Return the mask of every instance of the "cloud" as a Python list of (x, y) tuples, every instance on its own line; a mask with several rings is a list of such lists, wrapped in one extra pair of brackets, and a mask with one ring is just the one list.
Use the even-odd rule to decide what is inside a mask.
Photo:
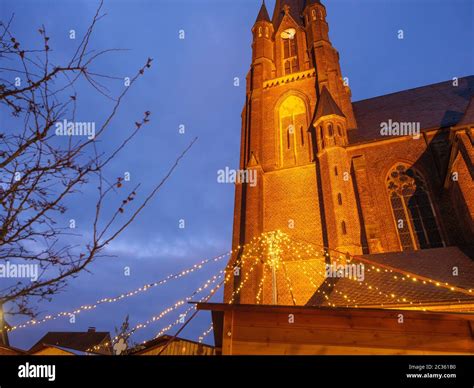
[(116, 240), (108, 247), (104, 253), (117, 256), (123, 258), (125, 257), (137, 259), (154, 259), (158, 258), (173, 259), (179, 258), (180, 259), (190, 258), (195, 260), (197, 254), (200, 254), (216, 256), (221, 254), (230, 249), (227, 242), (213, 237), (199, 236), (193, 236), (182, 238), (165, 238), (161, 236), (156, 236), (145, 242), (141, 240), (124, 239)]

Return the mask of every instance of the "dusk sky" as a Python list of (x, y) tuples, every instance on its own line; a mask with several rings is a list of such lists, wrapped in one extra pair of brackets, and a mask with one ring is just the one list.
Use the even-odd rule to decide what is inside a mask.
[[(85, 273), (70, 281), (67, 290), (38, 306), (42, 316), (92, 303), (98, 299), (115, 296), (189, 267), (207, 257), (215, 256), (231, 250), (234, 186), (217, 182), (217, 171), (226, 167), (238, 168), (241, 114), (245, 96), (245, 78), (251, 61), (251, 29), (261, 5), (261, 0), (136, 0), (106, 0), (103, 9), (107, 16), (98, 23), (92, 39), (92, 47), (98, 49), (121, 48), (130, 50), (107, 55), (95, 64), (95, 71), (122, 77), (132, 76), (148, 57), (154, 58), (153, 66), (133, 87), (112, 124), (109, 136), (98, 145), (103, 150), (111, 149), (134, 128), (133, 124), (148, 110), (152, 112), (151, 122), (105, 172), (111, 181), (127, 172), (131, 174), (130, 186), (143, 183), (138, 197), (143, 198), (165, 174), (176, 158), (195, 136), (199, 139), (167, 183), (143, 213), (106, 252), (118, 257), (98, 259)], [(354, 101), (474, 74), (474, 6), (471, 0), (326, 0), (330, 37), (335, 48), (339, 51), (343, 75), (348, 77)], [(148, 319), (190, 294), (225, 265), (224, 259), (196, 273), (140, 295), (78, 315), (74, 324), (63, 318), (34, 327), (15, 331), (10, 334), (10, 345), (25, 349), (30, 347), (48, 331), (82, 331), (93, 325), (100, 331), (113, 331), (129, 313), (132, 326)], [(99, 3), (95, 0), (0, 0), (0, 20), (5, 21), (15, 14), (11, 28), (23, 46), (38, 47), (41, 43), (37, 29), (44, 24), (51, 39), (54, 61), (61, 64), (71, 57), (79, 40), (69, 40), (69, 31), (74, 28), (79, 36), (84, 33)], [(92, 188), (70, 199), (63, 223), (74, 217), (77, 223), (77, 234), (89, 235), (96, 189)], [(111, 103), (86, 86), (79, 88), (79, 117), (86, 121), (101, 123), (111, 108)], [(163, 327), (176, 319), (185, 306), (135, 334), (132, 339), (137, 342), (153, 338)], [(180, 335), (195, 340), (210, 325), (210, 313), (200, 312), (197, 319)], [(20, 324), (25, 318), (7, 318), (10, 324)], [(185, 125), (185, 135), (177, 133), (180, 124)], [(131, 268), (131, 276), (123, 276), (126, 265)], [(397, 39), (397, 31), (404, 30), (404, 40)], [(0, 124), (8, 126), (10, 118), (2, 117)], [(185, 40), (179, 40), (178, 31), (185, 30)], [(185, 219), (185, 229), (178, 228), (179, 219)], [(270, 15), (275, 1), (267, 0)], [(240, 77), (240, 86), (234, 86), (234, 77)], [(213, 300), (222, 300), (219, 293)]]

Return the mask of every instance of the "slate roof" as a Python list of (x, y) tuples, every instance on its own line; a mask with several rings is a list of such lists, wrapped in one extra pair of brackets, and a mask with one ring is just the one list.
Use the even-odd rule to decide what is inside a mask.
[(459, 123), (464, 116), (474, 92), (474, 75), (460, 78), (458, 86), (453, 86), (453, 81), (448, 81), (407, 90), (359, 101), (353, 103), (354, 111), (359, 129), (349, 130), (348, 136), (351, 144), (383, 139), (380, 133), (380, 124), (390, 119), (395, 122), (420, 122), (421, 130), (454, 126)]
[(110, 334), (107, 332), (95, 332), (89, 331), (87, 332), (49, 332), (38, 341), (29, 351), (29, 353), (34, 353), (49, 345), (56, 347), (65, 348), (84, 352), (103, 342), (110, 341)]
[(270, 20), (268, 12), (264, 2), (263, 2), (256, 20), (256, 22), (263, 21), (271, 22), (270, 21)]
[(295, 21), (303, 27), (304, 23), (302, 15), (305, 5), (305, 0), (276, 0), (275, 6), (272, 19), (275, 31), (277, 30), (282, 20), (285, 13), (283, 9), (284, 5), (288, 5), (290, 8), (290, 14)]
[(461, 120), (458, 124), (459, 125), (465, 125), (474, 123), (474, 96), (472, 96), (468, 106)]
[[(346, 278), (327, 278), (306, 304), (310, 306), (328, 306), (329, 302), (324, 296), (323, 290), (329, 297), (329, 301), (339, 307), (359, 307), (401, 305), (411, 306), (409, 302), (416, 304), (435, 304), (446, 303), (455, 304), (459, 302), (474, 303), (474, 292), (472, 296), (444, 288), (428, 283), (424, 284), (419, 280), (415, 282), (409, 278), (401, 279), (403, 275), (394, 271), (386, 272), (382, 269), (378, 272), (371, 268), (370, 264), (365, 263), (365, 278), (363, 282)], [(444, 248), (430, 249), (408, 252), (396, 252), (360, 256), (375, 263), (382, 264), (444, 283), (466, 289), (474, 289), (474, 247), (462, 249), (458, 247), (448, 247)], [(453, 276), (453, 267), (458, 267), (458, 276)], [(358, 264), (362, 262), (354, 258), (351, 263)], [(406, 298), (406, 303), (396, 300)], [(345, 299), (343, 295), (347, 295), (350, 300)], [(392, 299), (391, 294), (397, 296)]]
[(343, 113), (337, 104), (334, 100), (325, 85), (322, 89), (321, 93), (316, 110), (315, 119), (316, 120), (324, 116), (333, 115), (337, 115), (345, 117)]

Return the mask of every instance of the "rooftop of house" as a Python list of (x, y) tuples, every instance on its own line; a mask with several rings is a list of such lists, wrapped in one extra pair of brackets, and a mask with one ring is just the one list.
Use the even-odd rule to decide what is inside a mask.
[(173, 336), (167, 335), (163, 335), (159, 337), (148, 341), (144, 343), (137, 346), (129, 351), (128, 354), (137, 355), (148, 351), (153, 348), (163, 346), (169, 342), (170, 340), (184, 342), (193, 344), (209, 348), (213, 348), (212, 346), (201, 343), (194, 341), (178, 337), (174, 338)]
[(81, 352), (86, 352), (94, 347), (104, 343), (105, 342), (110, 342), (110, 336), (109, 332), (96, 332), (93, 328), (86, 332), (49, 332), (44, 336), (34, 345), (30, 348), (29, 353), (34, 353), (48, 346), (64, 348)]

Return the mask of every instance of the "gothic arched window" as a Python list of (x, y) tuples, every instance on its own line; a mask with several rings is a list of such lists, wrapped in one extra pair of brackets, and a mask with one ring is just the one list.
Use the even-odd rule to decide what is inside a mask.
[(342, 205), (342, 194), (340, 193), (339, 192), (337, 196), (338, 200), (338, 204), (341, 205)]
[(387, 186), (389, 193), (389, 197), (398, 232), (402, 250), (409, 250), (441, 247), (444, 245), (426, 184), (420, 174), (415, 170), (403, 164), (398, 164), (390, 173), (387, 179)]
[(334, 135), (333, 126), (332, 124), (328, 124), (328, 133), (329, 137), (332, 137)]
[(280, 139), (280, 157), (281, 165), (294, 165), (300, 162), (309, 162), (310, 155), (307, 147), (303, 147), (304, 143), (304, 138), (305, 128), (308, 128), (308, 122), (306, 105), (303, 99), (294, 95), (289, 95), (278, 107)]
[(316, 20), (316, 11), (314, 8), (311, 12), (312, 16), (312, 19), (315, 20)]

